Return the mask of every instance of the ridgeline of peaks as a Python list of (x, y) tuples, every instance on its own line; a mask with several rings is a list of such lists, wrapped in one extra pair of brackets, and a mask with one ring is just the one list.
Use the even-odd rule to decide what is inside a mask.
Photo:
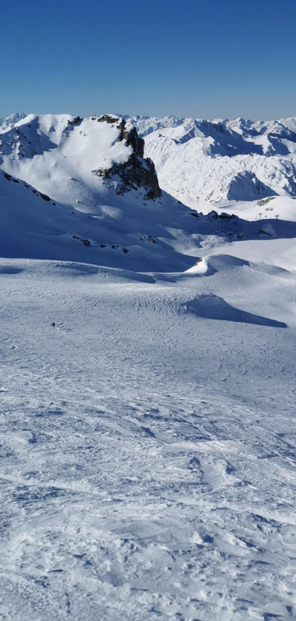
[[(190, 119), (179, 121), (173, 117), (154, 119), (143, 117), (128, 119), (113, 115), (93, 116), (85, 119), (68, 115), (32, 115), (11, 115), (0, 127), (0, 244), (2, 256), (55, 259), (85, 262), (137, 271), (185, 271), (194, 264), (205, 246), (244, 239), (290, 237), (295, 236), (296, 204), (291, 198), (296, 189), (296, 122), (293, 118), (282, 122), (254, 123), (242, 120), (209, 122)], [(246, 210), (246, 200), (255, 200)], [(160, 191), (158, 174), (163, 191)], [(216, 203), (215, 211), (210, 203)]]
[(296, 192), (296, 118), (283, 119), (278, 121), (254, 122), (239, 118), (232, 121), (224, 120), (208, 121), (196, 119), (178, 119), (174, 117), (154, 118), (138, 116), (130, 119), (137, 128), (140, 135), (145, 138), (145, 152), (154, 161), (162, 188), (190, 206), (196, 206), (197, 201), (209, 201), (214, 203), (227, 200), (254, 200), (272, 195), (295, 196)]
[[(78, 177), (84, 165), (80, 155), (89, 162), (91, 173), (110, 187), (121, 194), (134, 189), (147, 188), (141, 195), (147, 199), (157, 199), (160, 195), (158, 178), (163, 189), (189, 206), (197, 207), (198, 201), (216, 203), (227, 200), (254, 200), (274, 195), (296, 196), (296, 118), (282, 119), (278, 121), (254, 122), (244, 119), (208, 121), (190, 118), (181, 120), (174, 117), (155, 118), (140, 116), (130, 118), (107, 114), (87, 119), (65, 115), (30, 115), (26, 117), (15, 114), (0, 122), (2, 162), (3, 168), (34, 183), (36, 178), (27, 178), (29, 166), (20, 165), (20, 159), (34, 158), (34, 165), (41, 166), (37, 157), (57, 148), (69, 162), (63, 162), (63, 168), (70, 170), (70, 159)], [(78, 162), (74, 163), (74, 152), (78, 152)], [(43, 191), (49, 192), (50, 187), (42, 187)], [(98, 130), (99, 125), (104, 126), (104, 131)], [(110, 131), (105, 131), (108, 124)]]

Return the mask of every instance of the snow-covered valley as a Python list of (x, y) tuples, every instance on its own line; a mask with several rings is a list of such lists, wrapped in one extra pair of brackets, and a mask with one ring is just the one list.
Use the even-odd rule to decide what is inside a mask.
[[(44, 119), (20, 119), (2, 128), (0, 186), (1, 249), (0, 270), (1, 290), (1, 491), (0, 617), (9, 621), (65, 619), (104, 621), (165, 619), (210, 621), (292, 619), (296, 616), (295, 570), (296, 566), (295, 489), (296, 447), (295, 393), (296, 299), (296, 203), (291, 192), (281, 192), (278, 184), (272, 199), (241, 196), (239, 202), (221, 196), (217, 205), (199, 200), (200, 212), (178, 203), (178, 191), (162, 183), (161, 165), (154, 158), (163, 193), (150, 199), (149, 191), (157, 192), (153, 169), (141, 155), (141, 144), (121, 135), (117, 122), (48, 117)], [(132, 161), (132, 177), (126, 175), (132, 153), (139, 159)], [(148, 133), (144, 155), (151, 155)], [(196, 190), (188, 184), (188, 196)]]

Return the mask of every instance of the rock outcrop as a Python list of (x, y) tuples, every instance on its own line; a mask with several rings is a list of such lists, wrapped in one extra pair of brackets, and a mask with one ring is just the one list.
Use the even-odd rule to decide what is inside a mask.
[(161, 192), (154, 164), (150, 158), (144, 158), (144, 139), (139, 136), (135, 127), (128, 123), (123, 119), (108, 115), (104, 115), (96, 119), (100, 122), (106, 122), (110, 124), (115, 124), (120, 131), (118, 141), (125, 141), (127, 146), (132, 146), (133, 152), (125, 163), (114, 163), (109, 169), (97, 169), (92, 172), (104, 179), (112, 179), (118, 176), (119, 182), (116, 186), (115, 191), (119, 194), (124, 194), (129, 191), (141, 188), (145, 188), (145, 198), (150, 199), (155, 199), (161, 197)]

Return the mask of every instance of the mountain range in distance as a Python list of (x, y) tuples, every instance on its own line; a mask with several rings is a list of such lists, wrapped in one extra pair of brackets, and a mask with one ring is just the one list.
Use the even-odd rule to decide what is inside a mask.
[(138, 116), (129, 118), (108, 114), (86, 118), (66, 114), (56, 115), (16, 114), (0, 121), (0, 182), (2, 201), (1, 215), (3, 256), (13, 256), (82, 261), (137, 271), (183, 271), (191, 268), (204, 255), (204, 250), (234, 240), (294, 236), (296, 175), (296, 118), (265, 122), (253, 122), (242, 119), (208, 121), (170, 117), (158, 118)]

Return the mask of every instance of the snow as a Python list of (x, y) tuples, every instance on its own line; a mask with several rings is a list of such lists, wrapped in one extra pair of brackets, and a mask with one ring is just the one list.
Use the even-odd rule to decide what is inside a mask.
[(1, 569), (3, 618), (28, 619), (74, 618), (79, 619), (150, 619), (156, 617), (179, 619), (262, 619), (269, 614), (288, 619), (295, 616), (294, 560), (295, 530), (295, 319), (295, 275), (279, 270), (269, 273), (243, 263), (227, 262), (210, 277), (175, 276), (168, 280), (158, 276), (132, 278), (120, 271), (74, 263), (1, 259), (2, 436), (2, 529)]
[(5, 131), (8, 129), (10, 129), (20, 121), (27, 116), (23, 113), (14, 113), (16, 114), (12, 114), (5, 118), (1, 118), (0, 121), (0, 132)]
[(238, 119), (233, 121), (223, 120), (207, 121), (199, 119), (177, 119), (173, 117), (153, 118), (132, 117), (132, 121), (136, 126), (140, 134), (145, 137), (145, 155), (152, 158), (156, 166), (162, 188), (186, 204), (204, 210), (203, 203), (211, 202), (215, 203), (221, 200), (239, 200), (250, 201), (271, 195), (294, 196), (296, 191), (296, 123), (295, 118), (266, 122), (254, 122)]
[(43, 193), (49, 194), (54, 200), (74, 206), (78, 199), (84, 212), (89, 212), (95, 205), (98, 192), (104, 192), (100, 178), (94, 174), (94, 170), (100, 168), (109, 169), (115, 161), (121, 163), (126, 161), (132, 152), (132, 148), (123, 141), (118, 140), (120, 132), (116, 124), (110, 124), (106, 122), (98, 122), (98, 117), (84, 119), (72, 125), (74, 117), (69, 115), (29, 115), (11, 129), (2, 133), (2, 167), (6, 172), (26, 181)]
[[(296, 427), (295, 408), (296, 285), (296, 201), (287, 194), (268, 198), (234, 201), (221, 198), (216, 205), (200, 200), (205, 214), (190, 209), (165, 192), (157, 201), (146, 201), (140, 188), (118, 197), (113, 181), (94, 179), (91, 167), (124, 160), (131, 148), (117, 138), (116, 127), (90, 119), (67, 126), (71, 116), (32, 115), (16, 122), (22, 139), (18, 140), (15, 126), (2, 134), (3, 161), (0, 172), (0, 283), (1, 418), (0, 435), (1, 463), (0, 618), (18, 621), (49, 621), (53, 619), (150, 621), (154, 619), (230, 621), (296, 618), (295, 562), (296, 529), (295, 508)], [(249, 132), (251, 121), (215, 121), (216, 126), (232, 124), (232, 131)], [(179, 130), (177, 118), (166, 119), (168, 132)], [(145, 118), (147, 132), (154, 123)], [(256, 131), (267, 132), (263, 122)], [(193, 196), (193, 184), (186, 189)]]

